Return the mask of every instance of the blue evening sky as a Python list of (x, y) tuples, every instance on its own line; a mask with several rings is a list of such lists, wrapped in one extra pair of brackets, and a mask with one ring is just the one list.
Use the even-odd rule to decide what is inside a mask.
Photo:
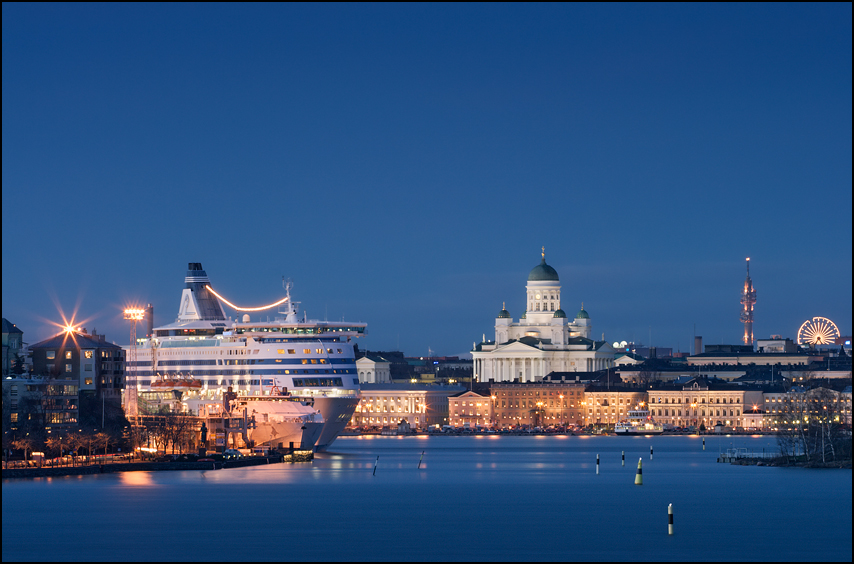
[(466, 352), (484, 334), (494, 337), (494, 319), (504, 302), (515, 319), (523, 313), (527, 273), (539, 263), (541, 246), (562, 280), (563, 308), (573, 317), (584, 301), (598, 339), (627, 340), (690, 351), (694, 327), (707, 343), (740, 342), (739, 299), (748, 255), (757, 295), (755, 336), (792, 336), (806, 318), (825, 315), (852, 334), (852, 4), (453, 4), (449, 5), (133, 4), (2, 4), (2, 315), (19, 326), (30, 344), (52, 335), (61, 311), (123, 345), (129, 341), (121, 310), (127, 303), (153, 303), (158, 324), (174, 320), (188, 262), (202, 262), (218, 292), (239, 305), (257, 306), (280, 299), (282, 275), (294, 280), (293, 294), (311, 317), (365, 321), (370, 329), (360, 348), (452, 355)]

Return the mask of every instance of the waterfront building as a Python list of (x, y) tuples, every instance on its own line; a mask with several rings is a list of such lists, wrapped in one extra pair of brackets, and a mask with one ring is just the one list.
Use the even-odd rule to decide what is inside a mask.
[(655, 387), (647, 391), (648, 407), (651, 415), (657, 423), (678, 427), (705, 425), (707, 429), (719, 425), (731, 427), (744, 427), (744, 412), (746, 403), (762, 405), (762, 390), (750, 390), (741, 386), (712, 382), (704, 377), (697, 377), (679, 387)]
[(752, 431), (750, 430), (760, 431), (765, 428), (765, 412), (761, 405), (753, 405), (747, 404), (744, 406), (742, 426), (745, 430)]
[(27, 432), (31, 430), (37, 434), (44, 430), (71, 430), (77, 427), (79, 410), (78, 381), (71, 379), (61, 379), (46, 377), (16, 376), (6, 376), (2, 381), (3, 399), (9, 402), (6, 406), (4, 400), (4, 411), (8, 408), (8, 422), (11, 432), (20, 431)]
[(468, 427), (473, 429), (479, 426), (492, 426), (494, 422), (493, 415), (493, 398), (490, 396), (485, 396), (469, 390), (453, 395), (448, 398), (449, 408), (449, 425), (456, 427)]
[(642, 389), (620, 386), (622, 387), (613, 386), (607, 387), (599, 385), (588, 387), (584, 396), (583, 410), (585, 424), (590, 425), (612, 427), (617, 423), (627, 419), (629, 410), (644, 406), (647, 400), (647, 393)]
[(34, 375), (57, 379), (76, 381), (80, 394), (90, 394), (100, 399), (121, 402), (125, 365), (125, 352), (121, 346), (106, 341), (105, 336), (93, 331), (90, 336), (84, 328), (80, 331), (72, 330), (63, 332), (31, 346)]
[(403, 420), (413, 429), (422, 429), (434, 425), (447, 425), (449, 420), (448, 412), (449, 406), (448, 398), (464, 390), (463, 386), (412, 384), (414, 383), (384, 383), (382, 384), (365, 384), (361, 386), (361, 397), (351, 420), (351, 425), (361, 427), (371, 427), (396, 426)]
[(785, 392), (766, 392), (764, 396), (765, 416), (764, 427), (768, 429), (775, 429), (784, 428), (810, 418), (820, 418), (829, 417), (831, 421), (850, 426), (852, 422), (852, 389), (850, 385), (839, 391), (824, 387), (819, 387), (808, 389), (801, 386), (794, 386)]
[(380, 384), (391, 382), (391, 362), (381, 356), (368, 353), (356, 360), (356, 365), (360, 383)]
[(558, 274), (545, 260), (543, 251), (541, 262), (530, 271), (527, 281), (525, 296), (526, 310), (518, 321), (514, 321), (509, 311), (504, 307), (495, 319), (495, 338), (475, 345), (472, 352), (474, 379), (481, 382), (538, 382), (551, 372), (594, 371), (612, 366), (615, 352), (612, 346), (604, 341), (597, 341), (592, 338), (592, 320), (583, 305), (573, 319), (568, 318), (562, 307), (562, 289)]
[(495, 424), (498, 428), (507, 428), (519, 425), (536, 426), (561, 425), (584, 425), (585, 384), (573, 381), (557, 382), (542, 381), (529, 383), (494, 383), (490, 386)]

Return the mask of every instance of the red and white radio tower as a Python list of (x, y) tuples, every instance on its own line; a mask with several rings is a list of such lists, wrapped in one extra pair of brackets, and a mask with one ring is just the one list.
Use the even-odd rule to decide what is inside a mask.
[(752, 345), (754, 341), (753, 334), (754, 308), (756, 301), (756, 292), (753, 286), (749, 273), (749, 264), (750, 258), (746, 258), (747, 270), (747, 275), (744, 284), (744, 288), (740, 302), (742, 305), (742, 311), (740, 317), (741, 322), (744, 323), (744, 332), (743, 341), (745, 345)]

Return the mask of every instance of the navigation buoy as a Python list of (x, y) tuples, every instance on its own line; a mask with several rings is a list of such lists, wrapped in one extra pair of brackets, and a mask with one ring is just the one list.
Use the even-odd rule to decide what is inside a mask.
[(624, 466), (625, 466), (625, 453), (626, 452), (622, 451), (622, 457), (621, 465)]
[(650, 460), (654, 459), (653, 458), (653, 448), (651, 444), (650, 449)]
[(377, 456), (377, 458), (375, 462), (375, 465), (373, 471), (373, 475), (375, 476), (376, 471), (379, 458), (379, 456)]
[(642, 460), (643, 459), (639, 458), (638, 466), (636, 475), (635, 480), (635, 485), (642, 485), (643, 483), (642, 472)]
[(419, 459), (418, 469), (420, 469), (421, 464), (423, 460), (424, 452), (423, 450), (422, 453), (420, 460)]
[(669, 535), (673, 535), (673, 513), (672, 504), (668, 504), (668, 533)]
[(597, 454), (596, 457), (596, 473), (598, 476), (599, 472), (599, 465), (600, 461), (599, 458), (599, 454)]

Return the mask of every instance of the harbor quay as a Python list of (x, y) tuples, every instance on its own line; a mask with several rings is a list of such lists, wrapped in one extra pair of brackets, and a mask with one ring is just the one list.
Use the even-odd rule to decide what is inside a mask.
[[(494, 337), (472, 343), (471, 357), (406, 357), (399, 351), (361, 351), (355, 341), (366, 336), (366, 323), (309, 320), (291, 298), (291, 283), (283, 284), (286, 297), (262, 309), (277, 308), (279, 317), (227, 316), (226, 307), (245, 312), (216, 291), (201, 263), (188, 262), (176, 321), (156, 326), (153, 306), (124, 310), (131, 329), (130, 346), (118, 346), (96, 331), (70, 325), (53, 337), (27, 346), (20, 328), (3, 318), (4, 460), (42, 466), (44, 461), (122, 453), (191, 453), (201, 457), (233, 450), (244, 455), (326, 450), (342, 434), (487, 433), (661, 434), (666, 433), (777, 433), (782, 435), (851, 436), (851, 339), (831, 343), (834, 325), (821, 321), (801, 328), (816, 341), (805, 346), (782, 336), (753, 340), (751, 315), (742, 345), (706, 345), (696, 336), (692, 354), (595, 337), (592, 310), (582, 303), (573, 318), (563, 308), (569, 300), (556, 270), (546, 262), (545, 248), (525, 281), (523, 314), (515, 320), (504, 303), (493, 322)], [(784, 440), (789, 451), (818, 449), (802, 440)], [(749, 270), (745, 285), (750, 308), (755, 297)], [(145, 323), (139, 339), (136, 325)]]
[[(579, 380), (566, 380), (565, 376), (550, 375), (544, 381), (525, 383), (495, 383), (476, 387), (477, 391), (427, 385), (372, 385), (363, 387), (362, 396), (349, 428), (368, 431), (401, 426), (407, 430), (426, 431), (431, 428), (490, 429), (531, 429), (612, 430), (628, 417), (629, 411), (641, 408), (666, 431), (719, 432), (775, 432), (807, 417), (825, 417), (841, 425), (851, 426), (851, 385), (841, 388), (833, 383), (809, 388), (794, 385), (787, 390), (742, 385), (701, 377), (693, 378), (681, 384), (654, 384), (645, 389), (634, 386), (603, 384), (599, 382), (583, 383)], [(440, 421), (435, 421), (443, 414), (448, 414)]]

